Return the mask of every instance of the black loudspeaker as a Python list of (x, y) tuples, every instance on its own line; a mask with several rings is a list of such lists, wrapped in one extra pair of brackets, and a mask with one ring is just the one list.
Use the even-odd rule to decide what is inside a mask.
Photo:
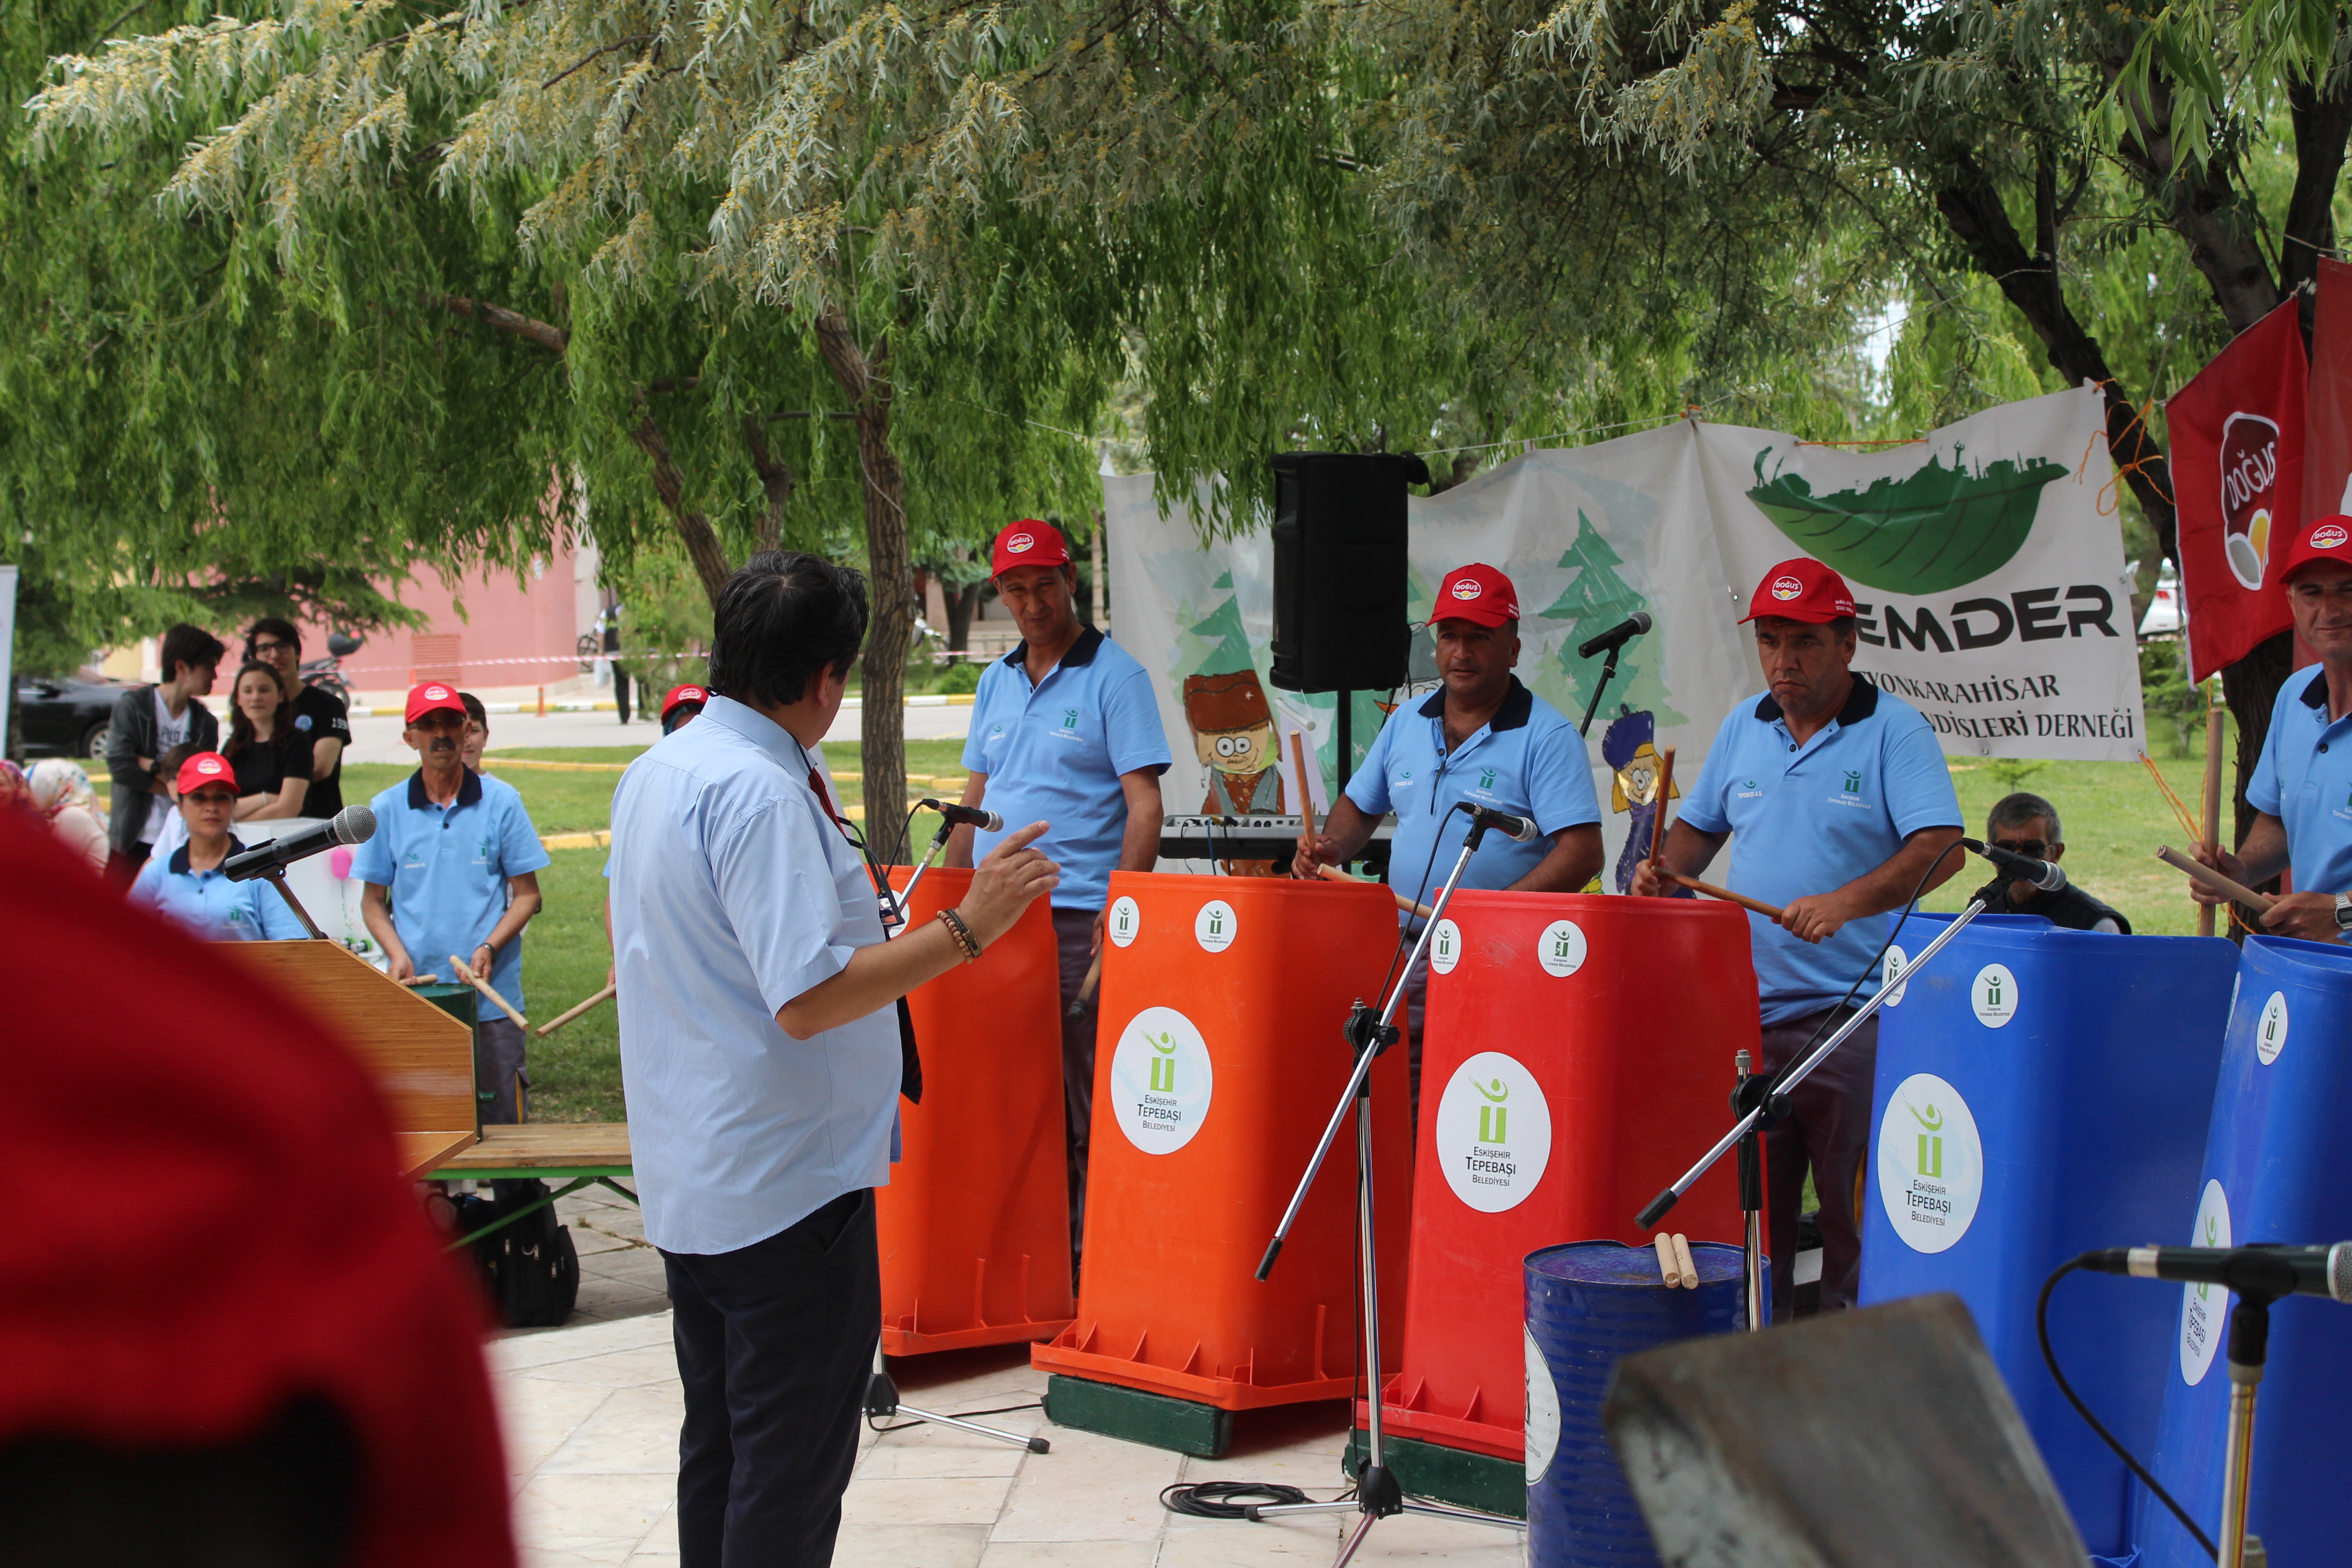
[(1430, 480), (1426, 464), (1413, 454), (1285, 453), (1275, 455), (1274, 605), (1271, 679), (1276, 687), (1295, 691), (1389, 690), (1404, 682), (1409, 652), (1406, 486)]

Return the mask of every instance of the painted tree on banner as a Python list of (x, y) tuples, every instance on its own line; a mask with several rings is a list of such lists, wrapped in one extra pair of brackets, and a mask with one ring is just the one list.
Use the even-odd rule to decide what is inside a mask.
[[(1652, 609), (1647, 599), (1619, 573), (1623, 561), (1579, 508), (1576, 537), (1557, 565), (1576, 570), (1576, 574), (1550, 606), (1539, 613), (1543, 619), (1569, 622), (1571, 627), (1556, 658), (1575, 717), (1590, 703), (1603, 661), (1578, 657), (1574, 647), (1585, 638), (1620, 624), (1635, 612)], [(1660, 726), (1679, 725), (1688, 721), (1671, 708), (1665, 685), (1655, 669), (1657, 659), (1638, 639), (1628, 646), (1619, 661), (1617, 700), (1633, 710), (1652, 712)]]

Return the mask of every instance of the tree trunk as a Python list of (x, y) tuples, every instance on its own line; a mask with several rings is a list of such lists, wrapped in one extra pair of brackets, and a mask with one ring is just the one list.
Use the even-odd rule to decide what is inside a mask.
[(867, 843), (885, 863), (905, 863), (904, 820), (907, 794), (903, 704), (905, 659), (912, 635), (913, 571), (904, 505), (904, 475), (889, 441), (893, 397), (887, 335), (867, 345), (858, 344), (851, 324), (838, 308), (828, 308), (815, 321), (820, 352), (853, 408), (860, 460), (869, 577), (870, 625), (863, 662), (861, 760)]
[(943, 584), (943, 600), (946, 616), (946, 647), (952, 651), (969, 651), (971, 625), (983, 595), (985, 581), (977, 580), (949, 590)]
[(743, 429), (747, 448), (764, 493), (764, 505), (756, 527), (757, 549), (771, 552), (779, 549), (786, 512), (795, 487), (795, 476), (791, 467), (774, 455), (765, 437), (763, 421), (752, 415), (743, 418)]
[(631, 434), (632, 439), (652, 461), (655, 490), (672, 517), (691, 562), (714, 607), (731, 570), (723, 548), (704, 513), (685, 504), (684, 480), (655, 417), (640, 397), (641, 419)]

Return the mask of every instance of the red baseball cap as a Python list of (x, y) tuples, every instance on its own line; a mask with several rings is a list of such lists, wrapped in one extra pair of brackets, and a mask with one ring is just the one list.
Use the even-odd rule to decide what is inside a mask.
[(180, 766), (174, 783), (174, 788), (180, 795), (189, 795), (207, 785), (224, 785), (234, 794), (237, 788), (233, 767), (226, 757), (215, 752), (203, 752), (188, 757)]
[(708, 702), (709, 693), (703, 686), (691, 684), (681, 684), (670, 689), (663, 699), (659, 717), (665, 723), (674, 710), (682, 705), (690, 704), (698, 710)]
[(1749, 609), (1742, 623), (1768, 616), (1807, 624), (1824, 624), (1857, 614), (1849, 585), (1839, 574), (1820, 562), (1801, 557), (1782, 562), (1767, 570), (1751, 597)]
[(1514, 584), (1505, 574), (1493, 566), (1473, 563), (1449, 572), (1441, 584), (1430, 617), (1433, 624), (1449, 619), (1460, 619), (1494, 628), (1518, 617), (1520, 612)]
[(992, 575), (1014, 567), (1034, 565), (1060, 566), (1073, 563), (1064, 535), (1053, 525), (1037, 520), (1021, 520), (1003, 529), (995, 539), (992, 550)]
[(453, 710), (464, 718), (466, 711), (461, 696), (454, 687), (438, 681), (420, 684), (412, 689), (406, 702), (404, 722), (412, 725), (426, 714), (439, 710)]
[(2317, 561), (2335, 561), (2352, 566), (2352, 516), (2338, 514), (2321, 518), (2298, 531), (2278, 569), (2274, 580), (2283, 584), (2289, 582), (2301, 568)]

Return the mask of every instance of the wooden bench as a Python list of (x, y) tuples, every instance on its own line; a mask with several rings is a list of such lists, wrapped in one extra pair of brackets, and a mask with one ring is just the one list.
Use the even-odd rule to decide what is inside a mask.
[(535, 1179), (563, 1182), (540, 1201), (504, 1215), (456, 1243), (464, 1246), (592, 1184), (603, 1185), (635, 1204), (638, 1196), (616, 1178), (633, 1176), (627, 1123), (533, 1122), (483, 1127), (478, 1139), (457, 1152), (430, 1171), (426, 1179)]

